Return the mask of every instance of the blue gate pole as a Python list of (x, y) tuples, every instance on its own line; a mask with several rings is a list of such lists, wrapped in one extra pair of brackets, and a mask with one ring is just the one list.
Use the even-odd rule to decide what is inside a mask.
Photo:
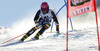
[[(70, 20), (72, 31), (73, 29), (73, 27), (71, 18), (69, 18)], [(66, 7), (67, 9), (67, 5), (66, 0), (64, 0), (64, 1), (66, 5)]]
[[(66, 4), (64, 4), (58, 11), (56, 14), (57, 16), (58, 14), (65, 5), (66, 7)], [(53, 26), (54, 22), (54, 19), (51, 26), (51, 33), (52, 31)]]
[[(60, 8), (56, 14), (57, 16), (58, 14), (65, 5), (67, 9), (67, 7), (66, 4), (67, 6), (66, 0), (64, 0), (65, 4)], [(51, 32), (52, 32), (54, 21), (54, 19), (51, 26)], [(73, 27), (72, 22), (70, 17), (70, 21), (72, 29), (73, 31)]]
[(73, 30), (73, 26), (72, 23), (71, 18), (69, 18), (70, 20), (72, 30)]

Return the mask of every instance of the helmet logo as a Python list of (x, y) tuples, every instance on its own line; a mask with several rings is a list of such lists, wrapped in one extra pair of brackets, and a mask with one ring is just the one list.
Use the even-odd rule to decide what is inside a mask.
[(44, 5), (43, 8), (46, 8), (46, 5)]

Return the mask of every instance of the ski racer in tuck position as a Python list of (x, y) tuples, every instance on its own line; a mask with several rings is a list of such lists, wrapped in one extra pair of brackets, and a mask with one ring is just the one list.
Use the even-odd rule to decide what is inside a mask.
[(52, 18), (55, 22), (56, 28), (57, 33), (59, 33), (59, 23), (55, 14), (50, 8), (49, 10), (49, 6), (47, 2), (43, 2), (41, 5), (41, 9), (39, 9), (35, 16), (34, 21), (36, 25), (35, 27), (34, 27), (30, 30), (23, 36), (21, 40), (22, 42), (31, 35), (37, 30), (40, 28), (42, 29), (35, 35), (34, 39), (38, 40), (40, 35), (42, 35), (44, 31), (48, 29), (51, 25), (51, 23), (50, 25)]

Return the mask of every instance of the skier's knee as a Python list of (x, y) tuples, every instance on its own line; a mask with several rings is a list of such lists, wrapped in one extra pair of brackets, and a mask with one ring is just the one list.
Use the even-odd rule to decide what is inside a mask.
[(50, 23), (47, 23), (43, 26), (47, 29), (51, 26)]

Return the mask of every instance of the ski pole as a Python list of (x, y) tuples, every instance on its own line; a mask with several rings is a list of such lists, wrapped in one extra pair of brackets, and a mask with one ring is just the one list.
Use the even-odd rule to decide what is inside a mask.
[(23, 34), (22, 34), (18, 36), (6, 41), (1, 44), (4, 44), (8, 42), (17, 38), (25, 34), (27, 33), (25, 33)]

